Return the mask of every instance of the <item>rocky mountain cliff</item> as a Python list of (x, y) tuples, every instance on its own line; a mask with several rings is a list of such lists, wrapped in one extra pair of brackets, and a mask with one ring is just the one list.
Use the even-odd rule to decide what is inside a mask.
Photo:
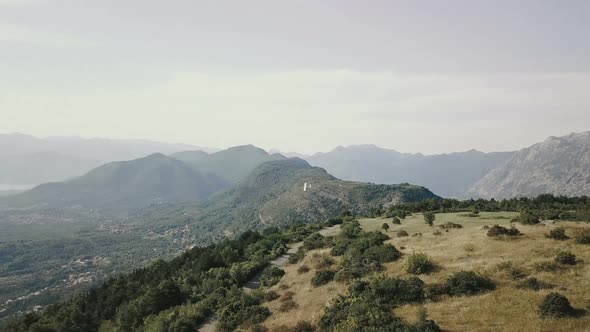
[(551, 137), (542, 142), (517, 152), (505, 163), (491, 171), (474, 185), (469, 191), (469, 196), (496, 199), (525, 196), (529, 197), (547, 193), (570, 196), (590, 195), (590, 132), (583, 132), (560, 137)]

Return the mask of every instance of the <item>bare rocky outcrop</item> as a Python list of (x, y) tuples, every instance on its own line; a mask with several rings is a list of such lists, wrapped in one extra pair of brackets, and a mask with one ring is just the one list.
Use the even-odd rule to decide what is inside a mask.
[(545, 193), (570, 196), (590, 195), (590, 132), (582, 132), (560, 137), (551, 137), (542, 142), (521, 150), (513, 155), (507, 162), (491, 171), (476, 183), (469, 191), (469, 196), (476, 197), (501, 199), (515, 197), (530, 197)]

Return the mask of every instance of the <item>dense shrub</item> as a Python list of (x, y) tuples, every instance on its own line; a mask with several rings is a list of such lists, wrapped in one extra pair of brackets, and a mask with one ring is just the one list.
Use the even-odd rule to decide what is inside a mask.
[(521, 235), (520, 231), (518, 230), (514, 227), (512, 227), (509, 229), (505, 227), (499, 225), (495, 225), (488, 229), (487, 236), (491, 237), (504, 236), (516, 236)]
[(573, 253), (566, 251), (560, 251), (555, 258), (555, 262), (566, 265), (576, 265), (576, 257)]
[(381, 228), (386, 232), (388, 231), (390, 227), (388, 223), (383, 223), (382, 227)]
[(462, 271), (454, 274), (446, 280), (445, 285), (448, 290), (448, 294), (452, 296), (457, 296), (474, 295), (487, 292), (495, 289), (495, 285), (490, 278), (480, 275), (472, 271)]
[(233, 331), (238, 327), (242, 325), (255, 324), (262, 322), (271, 314), (268, 308), (261, 306), (250, 296), (242, 293), (242, 294), (231, 298), (230, 300), (226, 299), (224, 300), (229, 302), (219, 313), (219, 319), (217, 325), (217, 329), (220, 331)]
[(530, 210), (522, 210), (517, 218), (518, 221), (523, 224), (528, 225), (538, 224), (540, 221), (538, 214)]
[(583, 229), (585, 230), (581, 230), (577, 231), (574, 237), (575, 242), (579, 244), (590, 244), (590, 229)]
[(516, 285), (517, 288), (524, 289), (530, 289), (536, 291), (538, 291), (542, 289), (549, 289), (554, 287), (550, 284), (539, 280), (536, 278), (532, 277), (522, 281)]
[(422, 253), (413, 253), (407, 257), (405, 261), (405, 268), (408, 273), (419, 275), (420, 274), (427, 274), (433, 271), (435, 267), (435, 265), (428, 256)]
[(424, 291), (425, 283), (417, 277), (412, 277), (408, 279), (403, 279), (394, 277), (390, 278), (385, 277), (383, 278), (377, 278), (368, 283), (358, 282), (350, 287), (349, 292), (354, 296), (363, 296), (373, 298), (376, 304), (385, 305), (393, 307), (409, 303), (422, 302), (426, 296)]
[(349, 267), (345, 267), (336, 272), (336, 273), (334, 277), (334, 280), (340, 282), (346, 282), (359, 278), (363, 276), (363, 273), (360, 268)]
[(553, 292), (548, 294), (543, 301), (539, 306), (539, 312), (542, 317), (566, 317), (575, 315), (575, 309), (571, 305), (568, 299), (564, 296), (558, 293)]
[(566, 240), (570, 238), (566, 235), (565, 230), (564, 228), (558, 227), (559, 228), (552, 229), (549, 233), (545, 234), (545, 237), (548, 238), (556, 240)]
[(307, 250), (311, 250), (324, 248), (327, 244), (326, 239), (325, 237), (318, 233), (314, 233), (306, 238), (303, 242), (303, 248)]
[(434, 301), (438, 300), (441, 296), (445, 295), (449, 295), (449, 290), (446, 284), (444, 283), (431, 283), (426, 286), (424, 291), (425, 293), (425, 297)]
[(270, 266), (266, 268), (265, 268), (262, 273), (260, 279), (260, 283), (261, 287), (269, 287), (277, 284), (285, 273), (284, 270), (274, 266)]
[(401, 257), (401, 253), (391, 244), (385, 244), (368, 248), (363, 254), (363, 257), (383, 263), (392, 262), (397, 260)]
[(331, 255), (334, 256), (342, 256), (346, 251), (348, 247), (349, 243), (350, 242), (344, 241), (339, 241), (341, 242), (337, 242), (332, 248), (330, 252)]
[(315, 275), (311, 280), (311, 284), (316, 287), (327, 284), (333, 280), (334, 280), (335, 272), (327, 270), (320, 270), (322, 271), (317, 271)]
[(398, 232), (397, 230), (396, 236), (399, 237), (408, 237), (409, 235), (407, 231), (403, 230), (399, 230)]
[(406, 280), (397, 278), (379, 278), (368, 281), (356, 281), (349, 288), (349, 295), (336, 298), (332, 305), (326, 308), (325, 315), (320, 319), (320, 331), (347, 331), (417, 331), (440, 331), (439, 327), (432, 321), (422, 321), (415, 325), (407, 324), (392, 314), (392, 308), (408, 303), (420, 302), (424, 300), (424, 284), (417, 276)]
[(400, 217), (399, 219), (397, 216), (394, 216), (392, 219), (392, 224), (396, 225), (400, 225), (401, 223)]

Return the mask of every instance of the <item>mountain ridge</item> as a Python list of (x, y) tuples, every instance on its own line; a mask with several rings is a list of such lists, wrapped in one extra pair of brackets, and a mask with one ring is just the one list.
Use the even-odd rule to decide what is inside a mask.
[(552, 136), (541, 142), (519, 151), (503, 164), (489, 173), (470, 188), (469, 193), (473, 197), (492, 198), (528, 197), (543, 194), (548, 194), (572, 196), (590, 195), (590, 131), (557, 137)]

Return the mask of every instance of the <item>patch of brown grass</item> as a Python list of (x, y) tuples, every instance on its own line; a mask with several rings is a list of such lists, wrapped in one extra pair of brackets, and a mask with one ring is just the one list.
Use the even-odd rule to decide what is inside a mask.
[[(517, 225), (524, 234), (516, 240), (508, 241), (500, 241), (486, 236), (486, 230), (481, 228), (495, 215), (481, 212), (487, 219), (462, 217), (455, 214), (438, 214), (435, 223), (449, 221), (461, 224), (465, 228), (456, 230), (441, 237), (428, 234), (429, 227), (416, 217), (409, 217), (404, 224), (404, 229), (424, 233), (423, 238), (395, 238), (388, 241), (398, 247), (405, 247), (404, 253), (421, 252), (426, 254), (440, 265), (441, 269), (421, 278), (428, 283), (442, 282), (450, 274), (463, 270), (474, 270), (492, 278), (497, 283), (497, 290), (480, 296), (453, 298), (446, 298), (438, 302), (428, 302), (424, 305), (427, 309), (429, 318), (434, 320), (446, 331), (588, 331), (590, 324), (590, 314), (578, 318), (558, 319), (540, 319), (536, 308), (550, 290), (541, 290), (517, 289), (520, 278), (526, 274), (553, 285), (570, 300), (574, 308), (590, 311), (590, 264), (568, 267), (556, 271), (538, 272), (532, 267), (551, 260), (558, 252), (566, 250), (572, 252), (583, 261), (590, 262), (590, 252), (585, 245), (575, 244), (574, 240), (562, 241), (555, 241), (544, 238), (548, 227)], [(395, 312), (403, 319), (414, 322), (418, 305), (400, 307)], [(400, 261), (386, 264), (386, 275), (409, 276), (404, 270)], [(553, 227), (563, 227), (572, 233), (581, 225), (573, 223), (562, 222)], [(372, 219), (360, 221), (366, 230), (376, 227)], [(510, 214), (506, 214), (506, 219), (493, 219), (508, 228)], [(477, 244), (477, 250), (470, 250), (470, 245)], [(590, 229), (590, 225), (583, 226)]]

